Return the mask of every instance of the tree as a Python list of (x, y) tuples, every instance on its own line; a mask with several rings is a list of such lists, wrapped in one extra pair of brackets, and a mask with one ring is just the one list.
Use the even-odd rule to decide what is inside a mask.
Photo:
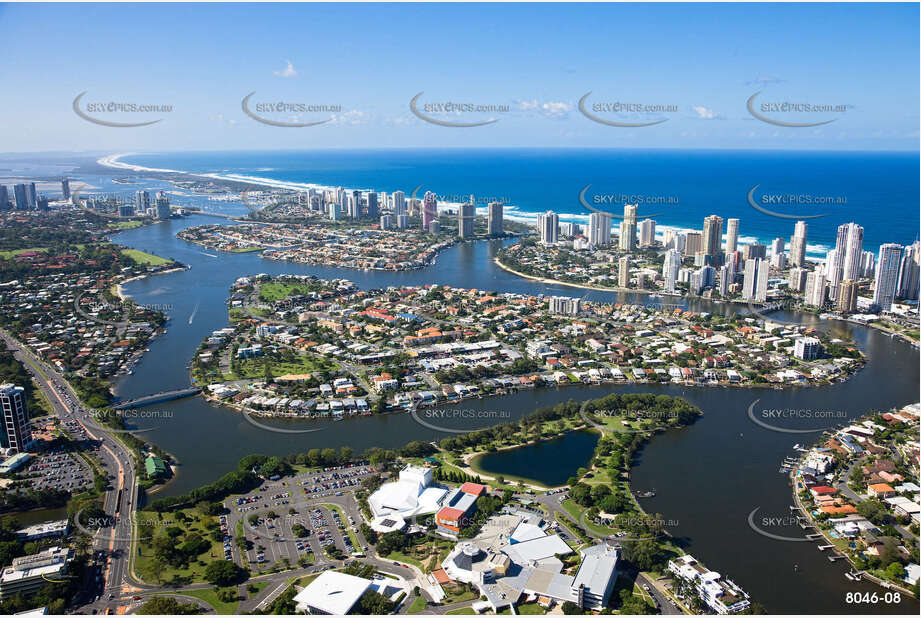
[(205, 569), (204, 576), (205, 580), (212, 584), (219, 586), (228, 586), (237, 582), (241, 575), (240, 570), (234, 563), (224, 560), (220, 560), (210, 563)]
[(897, 562), (891, 562), (885, 569), (887, 577), (893, 580), (902, 580), (905, 576), (905, 571), (904, 567), (901, 563)]
[(361, 534), (370, 544), (375, 545), (378, 539), (378, 535), (366, 522), (362, 522), (359, 527), (359, 531)]
[(584, 614), (584, 610), (580, 606), (573, 602), (569, 601), (565, 601), (562, 605), (561, 609), (565, 615), (580, 615)]
[(238, 597), (238, 594), (236, 588), (230, 587), (225, 588), (216, 588), (216, 594), (219, 600), (223, 602), (228, 603), (235, 601)]
[(137, 614), (148, 615), (185, 615), (200, 614), (204, 613), (195, 603), (182, 603), (171, 597), (154, 596), (143, 604), (136, 612)]
[(386, 597), (374, 591), (370, 590), (365, 592), (349, 613), (351, 614), (370, 615), (384, 615), (388, 614), (392, 611), (394, 604)]
[[(165, 561), (159, 557), (155, 556), (150, 562), (149, 567), (150, 572), (156, 580), (158, 584), (162, 583), (162, 575), (165, 570), (167, 565)], [(150, 613), (156, 613), (155, 611)]]

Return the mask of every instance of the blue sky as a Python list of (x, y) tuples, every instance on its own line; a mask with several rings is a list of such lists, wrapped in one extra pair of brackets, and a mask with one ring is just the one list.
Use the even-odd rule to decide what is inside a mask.
[[(0, 151), (121, 151), (502, 146), (571, 147), (917, 150), (919, 137), (918, 4), (649, 4), (645, 5), (551, 4), (342, 4), (338, 5), (160, 4), (10, 4), (0, 6), (2, 96), (0, 100)], [(120, 121), (163, 120), (153, 126), (126, 128), (103, 127), (80, 118), (72, 111), (73, 98), (86, 90), (83, 101), (172, 105), (169, 113), (94, 114), (97, 118)], [(333, 119), (323, 125), (305, 128), (269, 127), (244, 115), (240, 100), (255, 90), (252, 101), (339, 105), (340, 113), (260, 114), (273, 120), (304, 122)], [(410, 112), (409, 100), (424, 90), (420, 104), (446, 102), (509, 106), (509, 112), (426, 115), (456, 123), (499, 119), (491, 125), (468, 128), (445, 127), (423, 121)], [(612, 121), (641, 122), (668, 118), (664, 123), (646, 127), (612, 127), (589, 120), (577, 109), (580, 98), (591, 90), (587, 105), (615, 102), (675, 106), (678, 111), (652, 114), (595, 114)], [(818, 127), (782, 127), (755, 119), (746, 109), (747, 98), (760, 90), (758, 103), (805, 102), (847, 107), (839, 113), (764, 113), (775, 119), (794, 122), (835, 121)]]

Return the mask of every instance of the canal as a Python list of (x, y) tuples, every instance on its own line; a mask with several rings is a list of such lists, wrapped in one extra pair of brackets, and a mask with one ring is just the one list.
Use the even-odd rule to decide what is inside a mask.
[[(465, 418), (496, 418), (496, 423), (521, 417), (535, 409), (569, 399), (581, 400), (614, 392), (651, 392), (684, 397), (703, 411), (705, 416), (693, 425), (657, 435), (640, 454), (632, 473), (636, 489), (656, 489), (656, 497), (643, 502), (645, 508), (677, 523), (669, 532), (712, 568), (732, 578), (773, 613), (917, 613), (918, 602), (906, 599), (901, 605), (865, 607), (845, 603), (845, 592), (880, 590), (869, 584), (848, 582), (843, 562), (832, 563), (811, 543), (775, 541), (758, 534), (748, 524), (749, 513), (758, 508), (757, 521), (770, 521), (787, 514), (791, 500), (787, 477), (777, 472), (783, 457), (794, 454), (793, 445), (817, 439), (821, 432), (793, 435), (767, 430), (748, 419), (748, 409), (757, 398), (757, 408), (833, 409), (844, 416), (835, 422), (857, 417), (871, 409), (883, 410), (917, 401), (919, 358), (912, 346), (874, 330), (841, 322), (822, 322), (811, 316), (778, 315), (784, 319), (805, 321), (853, 340), (870, 356), (866, 367), (850, 380), (823, 388), (790, 390), (689, 387), (670, 385), (579, 386), (522, 392), (499, 398), (468, 400), (454, 407), (483, 411)], [(310, 274), (326, 278), (347, 278), (364, 289), (396, 285), (440, 284), (505, 292), (569, 295), (598, 301), (619, 299), (617, 294), (535, 283), (503, 271), (491, 261), (503, 241), (464, 243), (443, 252), (429, 269), (396, 273), (329, 268), (265, 260), (254, 254), (218, 254), (174, 237), (184, 227), (223, 221), (212, 217), (195, 216), (119, 233), (113, 241), (192, 265), (190, 270), (138, 280), (124, 287), (138, 303), (166, 306), (171, 319), (167, 334), (155, 340), (132, 374), (120, 380), (115, 389), (123, 399), (189, 386), (187, 364), (205, 335), (228, 324), (225, 301), (229, 286), (237, 277), (255, 274)], [(162, 412), (137, 423), (144, 436), (174, 455), (181, 463), (176, 477), (159, 495), (175, 495), (216, 479), (249, 453), (284, 454), (315, 448), (350, 446), (358, 452), (369, 447), (396, 448), (411, 440), (431, 440), (453, 435), (422, 425), (406, 414), (377, 416), (339, 421), (258, 421), (266, 425), (294, 430), (321, 429), (310, 433), (277, 433), (252, 425), (240, 414), (191, 398), (152, 406)], [(731, 306), (693, 300), (688, 308), (722, 313), (734, 310)], [(787, 420), (783, 428), (822, 429), (821, 423)], [(802, 536), (801, 529), (765, 528), (774, 535)], [(648, 296), (620, 295), (623, 302), (648, 302)], [(455, 423), (449, 429), (478, 429)]]

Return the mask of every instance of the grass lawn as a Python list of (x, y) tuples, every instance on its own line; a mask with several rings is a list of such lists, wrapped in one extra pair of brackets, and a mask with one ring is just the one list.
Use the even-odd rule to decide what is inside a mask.
[[(272, 375), (276, 377), (291, 374), (296, 375), (335, 370), (336, 366), (328, 361), (319, 357), (297, 355), (294, 362), (289, 362), (277, 360), (271, 360)], [(262, 378), (265, 374), (263, 357), (256, 359), (248, 359), (240, 361), (240, 375), (231, 372), (223, 375), (225, 380)]]
[(108, 225), (109, 228), (121, 230), (126, 230), (135, 229), (143, 225), (143, 221), (118, 221), (120, 222), (110, 223)]
[(4, 251), (0, 251), (0, 258), (7, 259), (18, 256), (22, 253), (30, 251), (34, 251), (47, 252), (49, 248), (41, 247), (35, 247), (31, 248), (25, 248), (21, 249)]
[(247, 586), (254, 586), (256, 589), (256, 591), (251, 593), (254, 596), (263, 590), (267, 586), (269, 582), (264, 581), (262, 582), (252, 582)]
[(133, 259), (140, 264), (157, 266), (169, 263), (171, 261), (158, 256), (134, 249), (123, 249), (120, 254)]
[(403, 562), (417, 567), (421, 570), (424, 568), (421, 562), (415, 558), (409, 555), (405, 554), (401, 552), (395, 551), (383, 557), (386, 559)]
[[(134, 558), (135, 570), (145, 582), (154, 584), (169, 581), (174, 577), (189, 578), (191, 583), (204, 583), (204, 571), (208, 563), (219, 559), (223, 561), (223, 553), (220, 543), (210, 539), (210, 531), (217, 525), (215, 517), (203, 516), (192, 507), (172, 513), (163, 513), (161, 519), (156, 512), (141, 511), (137, 512), (137, 522), (150, 522), (154, 525), (142, 528), (136, 525), (138, 539), (137, 548), (141, 553)], [(157, 536), (165, 534), (165, 528), (176, 526), (183, 532), (176, 540), (176, 546), (180, 545), (190, 533), (196, 533), (210, 544), (209, 548), (188, 562), (188, 566), (181, 568), (166, 566), (158, 579), (152, 567), (154, 560), (153, 539)], [(183, 513), (189, 521), (179, 521), (176, 513)]]
[(475, 613), (472, 607), (463, 607), (465, 608), (460, 608), (452, 610), (446, 612), (446, 615), (474, 615)]
[(416, 614), (422, 612), (426, 608), (427, 604), (425, 598), (420, 596), (421, 597), (417, 597), (409, 607), (407, 611), (408, 614)]
[(239, 604), (239, 599), (229, 603), (219, 600), (215, 589), (210, 588), (208, 589), (178, 591), (182, 594), (195, 597), (206, 602), (212, 606), (218, 614), (225, 615), (236, 614)]
[(443, 584), (442, 587), (446, 595), (442, 602), (444, 604), (450, 604), (469, 600), (474, 601), (479, 598), (479, 593), (476, 589), (472, 589), (465, 584), (460, 584), (452, 581), (451, 583)]
[(571, 499), (563, 500), (562, 505), (564, 509), (580, 526), (600, 535), (608, 535), (618, 530), (604, 526), (600, 526), (596, 524), (588, 517), (581, 519), (584, 509)]
[(307, 283), (292, 283), (268, 282), (261, 285), (259, 289), (260, 295), (268, 302), (272, 302), (283, 299), (289, 296), (307, 292), (320, 286)]
[(240, 247), (230, 250), (231, 253), (242, 253), (262, 251), (264, 247), (258, 246), (251, 247)]

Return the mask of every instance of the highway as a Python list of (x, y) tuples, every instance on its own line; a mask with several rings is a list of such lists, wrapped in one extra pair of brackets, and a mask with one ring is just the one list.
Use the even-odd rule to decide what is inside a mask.
[(104, 511), (114, 518), (116, 525), (111, 528), (101, 528), (93, 537), (93, 552), (104, 551), (104, 561), (101, 565), (104, 585), (101, 591), (89, 581), (75, 600), (78, 612), (89, 613), (94, 609), (99, 613), (117, 613), (124, 585), (136, 585), (130, 573), (134, 515), (137, 503), (137, 487), (133, 454), (125, 445), (94, 420), (89, 410), (80, 404), (78, 397), (55, 368), (34, 356), (29, 350), (4, 330), (0, 330), (0, 336), (14, 355), (32, 375), (59, 417), (62, 427), (73, 421), (82, 428), (88, 438), (99, 444), (100, 448), (97, 454), (109, 478), (109, 487), (104, 498)]

